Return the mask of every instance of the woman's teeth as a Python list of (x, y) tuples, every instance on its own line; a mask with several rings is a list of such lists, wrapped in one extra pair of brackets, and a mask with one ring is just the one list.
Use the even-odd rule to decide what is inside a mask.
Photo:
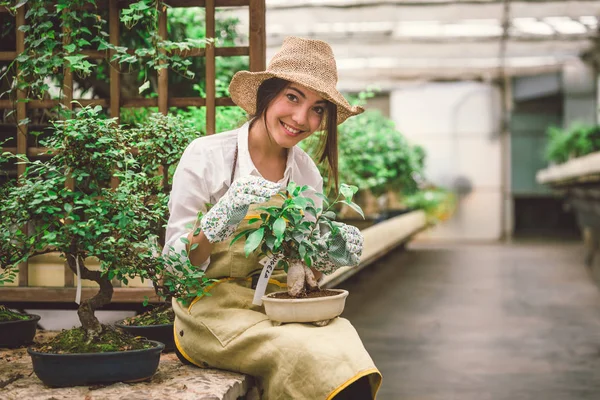
[(303, 131), (296, 129), (295, 129), (288, 125), (282, 122), (282, 126), (283, 125), (285, 129), (294, 134), (298, 134)]

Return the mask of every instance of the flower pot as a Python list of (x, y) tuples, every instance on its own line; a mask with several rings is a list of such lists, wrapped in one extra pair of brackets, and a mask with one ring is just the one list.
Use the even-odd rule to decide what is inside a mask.
[(31, 357), (35, 374), (45, 385), (53, 387), (61, 387), (120, 382), (134, 382), (141, 381), (151, 378), (157, 370), (161, 353), (164, 348), (164, 344), (152, 341), (155, 346), (149, 349), (121, 351), (117, 352), (93, 353), (59, 354), (39, 352), (28, 348), (28, 352)]
[(263, 296), (262, 299), (267, 316), (273, 321), (285, 323), (296, 322), (312, 322), (321, 321), (334, 318), (341, 314), (345, 305), (345, 300), (348, 295), (348, 291), (341, 289), (327, 289), (332, 291), (339, 292), (338, 295), (312, 298), (278, 299), (270, 297), (279, 292)]
[(162, 343), (165, 345), (164, 352), (173, 351), (175, 347), (174, 338), (174, 324), (166, 324), (142, 326), (132, 325), (124, 325), (121, 321), (117, 321), (114, 325), (134, 336), (141, 336), (153, 341), (157, 341)]
[(37, 323), (40, 319), (39, 315), (28, 314), (31, 318), (26, 320), (6, 321), (0, 322), (0, 347), (16, 347), (32, 343), (36, 333)]

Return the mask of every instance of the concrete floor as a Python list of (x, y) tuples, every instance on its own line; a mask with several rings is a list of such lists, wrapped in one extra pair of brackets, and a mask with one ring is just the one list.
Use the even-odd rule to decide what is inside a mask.
[(582, 246), (580, 242), (559, 242), (543, 243), (531, 241), (509, 244), (469, 245), (412, 244), (404, 251), (395, 251), (380, 262), (366, 269), (339, 286), (350, 291), (344, 316), (352, 321), (384, 377), (378, 400), (405, 400), (567, 400), (600, 399), (600, 293), (583, 265)]

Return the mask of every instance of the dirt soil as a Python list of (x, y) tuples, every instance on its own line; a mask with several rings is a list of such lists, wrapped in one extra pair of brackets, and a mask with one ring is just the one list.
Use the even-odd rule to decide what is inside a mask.
[[(117, 383), (110, 385), (84, 386), (68, 388), (48, 388), (34, 374), (30, 358), (25, 347), (14, 349), (0, 349), (0, 399), (7, 400), (40, 399), (70, 399), (93, 400), (97, 399), (156, 400), (175, 398), (179, 400), (195, 399), (204, 400), (233, 400), (245, 395), (253, 385), (252, 378), (241, 374), (213, 369), (203, 369), (184, 365), (179, 361), (174, 353), (162, 354), (157, 373), (149, 381), (137, 383)], [(35, 338), (36, 343), (43, 343), (55, 336), (58, 332), (39, 331)]]
[(302, 295), (297, 297), (292, 296), (286, 292), (279, 292), (271, 294), (270, 297), (278, 299), (294, 299), (313, 298), (326, 297), (338, 295), (341, 293), (338, 291), (333, 291), (325, 289), (316, 291), (306, 292)]

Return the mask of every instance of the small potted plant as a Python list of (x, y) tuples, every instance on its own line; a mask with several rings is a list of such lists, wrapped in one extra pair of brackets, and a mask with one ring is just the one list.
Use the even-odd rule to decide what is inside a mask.
[[(36, 375), (46, 384), (52, 386), (70, 386), (121, 381), (136, 381), (150, 378), (157, 369), (163, 344), (133, 337), (112, 327), (101, 324), (95, 315), (95, 311), (110, 302), (113, 294), (112, 278), (125, 282), (136, 276), (148, 278), (146, 266), (149, 261), (163, 259), (154, 257), (156, 251), (148, 240), (148, 233), (159, 216), (145, 202), (144, 189), (147, 185), (147, 175), (140, 173), (130, 148), (128, 133), (117, 124), (115, 119), (107, 119), (101, 113), (101, 107), (83, 107), (71, 120), (55, 121), (52, 134), (44, 144), (54, 156), (44, 161), (29, 161), (23, 155), (18, 158), (28, 166), (21, 178), (1, 191), (0, 206), (0, 264), (3, 268), (12, 269), (32, 256), (56, 252), (60, 253), (77, 277), (77, 291), (78, 313), (81, 327), (63, 331), (49, 343), (28, 348)], [(89, 299), (80, 299), (81, 279), (91, 280), (99, 285), (98, 293)], [(90, 270), (85, 263), (92, 257), (100, 261), (100, 270)]]
[(23, 345), (27, 345), (33, 342), (33, 339), (36, 333), (37, 324), (40, 319), (40, 315), (28, 314), (24, 314), (10, 310), (4, 306), (0, 304), (0, 348), (7, 348), (18, 347)]
[[(334, 241), (339, 229), (334, 222), (336, 215), (333, 209), (339, 203), (345, 204), (364, 217), (361, 208), (351, 201), (358, 187), (342, 184), (338, 196), (331, 203), (322, 193), (315, 193), (323, 202), (323, 207), (316, 207), (314, 200), (302, 195), (311, 188), (290, 182), (286, 192), (279, 192), (284, 201), (281, 206), (257, 207), (261, 217), (248, 220), (248, 224), (261, 223), (257, 226), (244, 230), (232, 239), (231, 244), (245, 237), (244, 250), (247, 256), (252, 252), (257, 251), (269, 258), (268, 264), (276, 264), (288, 273), (288, 290), (269, 294), (262, 297), (266, 312), (271, 320), (279, 322), (309, 322), (326, 321), (341, 314), (348, 292), (340, 289), (322, 290), (319, 286), (310, 267), (318, 261), (325, 253), (335, 252), (341, 244)], [(331, 234), (323, 235), (321, 230), (328, 230)]]
[[(18, 347), (32, 343), (34, 337), (36, 333), (37, 324), (40, 319), (40, 315), (29, 314), (25, 314), (10, 310), (4, 306), (0, 304), (0, 348)], [(0, 287), (8, 283), (13, 282), (16, 277), (17, 270), (16, 266), (10, 265), (4, 265), (0, 264)], [(8, 154), (4, 155), (0, 155), (0, 165), (5, 162)], [(5, 187), (1, 187), (0, 191), (8, 189)], [(3, 196), (0, 193), (0, 198)]]

